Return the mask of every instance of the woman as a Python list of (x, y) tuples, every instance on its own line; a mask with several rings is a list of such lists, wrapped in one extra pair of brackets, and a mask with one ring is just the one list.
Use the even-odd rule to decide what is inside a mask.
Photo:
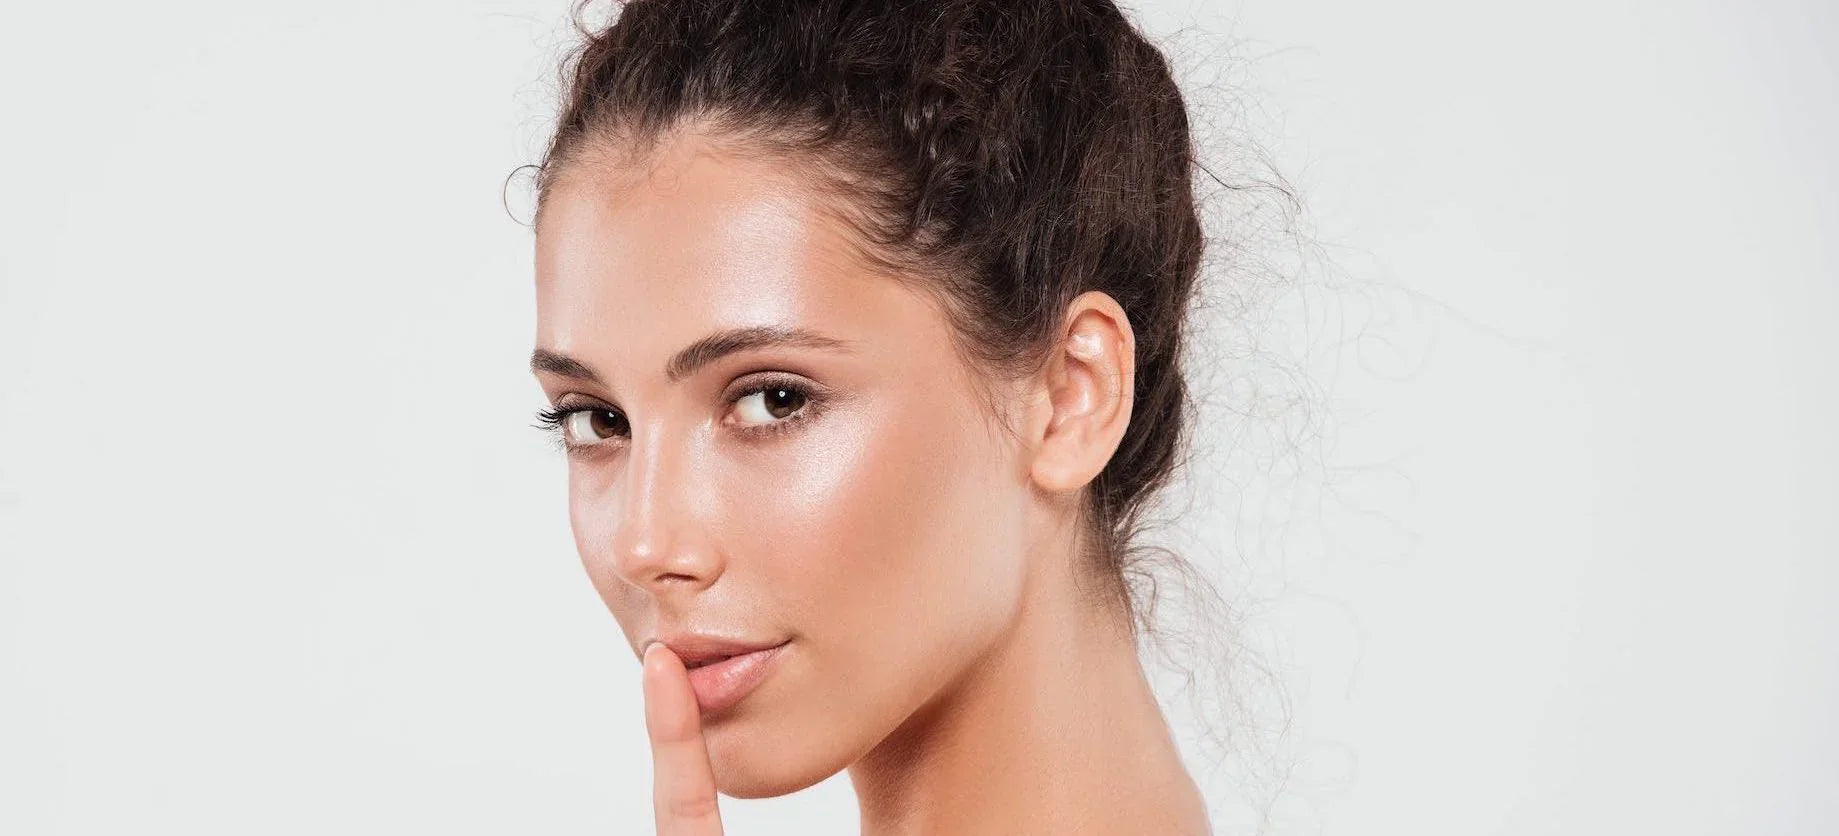
[(743, 799), (788, 794), (848, 769), (866, 833), (1205, 833), (1208, 816), (1140, 665), (1135, 641), (1143, 615), (1126, 582), (1125, 559), (1142, 506), (1168, 478), (1184, 444), (1189, 402), (1180, 364), (1186, 313), (1204, 242), (1190, 184), (1191, 142), (1183, 101), (1163, 57), (1108, 0), (781, 0), (633, 0), (565, 65), (565, 103), (538, 177), (535, 373), (552, 405), (540, 415), (568, 451), (571, 527), (586, 570), (642, 662), (658, 833), (719, 833), (718, 791)]

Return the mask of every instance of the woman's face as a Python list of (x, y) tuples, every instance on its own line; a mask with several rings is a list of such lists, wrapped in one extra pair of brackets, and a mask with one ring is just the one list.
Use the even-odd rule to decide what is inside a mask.
[[(846, 230), (817, 209), (826, 198), (778, 163), (730, 155), (692, 134), (668, 143), (649, 164), (630, 170), (579, 162), (552, 186), (536, 235), (538, 380), (578, 445), (568, 453), (571, 526), (584, 567), (637, 655), (650, 640), (697, 633), (764, 645), (783, 643), (758, 686), (729, 708), (704, 715), (703, 727), (719, 789), (735, 797), (762, 797), (795, 791), (834, 774), (871, 749), (995, 644), (1020, 610), (1031, 505), (1027, 468), (998, 427), (985, 418), (941, 313), (922, 295), (870, 270), (845, 243)], [(713, 352), (703, 340), (735, 328), (809, 332), (808, 340)]]

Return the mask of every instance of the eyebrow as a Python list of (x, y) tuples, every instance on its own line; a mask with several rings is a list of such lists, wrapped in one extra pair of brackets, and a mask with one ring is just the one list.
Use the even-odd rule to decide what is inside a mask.
[[(723, 330), (705, 336), (681, 350), (666, 363), (664, 373), (670, 382), (676, 383), (694, 374), (702, 368), (727, 355), (750, 350), (773, 347), (792, 347), (850, 351), (852, 343), (819, 334), (803, 328), (783, 326), (750, 326)], [(544, 372), (563, 377), (605, 385), (604, 379), (587, 364), (561, 353), (538, 347), (531, 355), (530, 366), (532, 372)]]

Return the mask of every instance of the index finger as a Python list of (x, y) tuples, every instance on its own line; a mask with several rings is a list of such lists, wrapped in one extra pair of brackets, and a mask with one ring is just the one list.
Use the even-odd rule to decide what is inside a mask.
[(660, 641), (646, 648), (643, 659), (643, 681), (647, 730), (654, 759), (654, 811), (659, 836), (718, 836), (722, 833), (716, 787), (707, 750), (700, 728), (700, 710), (681, 659)]

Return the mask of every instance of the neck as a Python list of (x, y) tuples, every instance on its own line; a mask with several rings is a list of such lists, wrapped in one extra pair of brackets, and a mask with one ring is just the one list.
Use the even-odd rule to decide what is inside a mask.
[(859, 801), (864, 836), (945, 833), (1063, 834), (1133, 832), (1196, 834), (1209, 833), (1204, 802), (1183, 764), (1141, 665), (1127, 620), (1116, 608), (1097, 605), (1072, 582), (1072, 568), (1062, 564), (1036, 574), (1016, 623), (1001, 642), (848, 771)]

